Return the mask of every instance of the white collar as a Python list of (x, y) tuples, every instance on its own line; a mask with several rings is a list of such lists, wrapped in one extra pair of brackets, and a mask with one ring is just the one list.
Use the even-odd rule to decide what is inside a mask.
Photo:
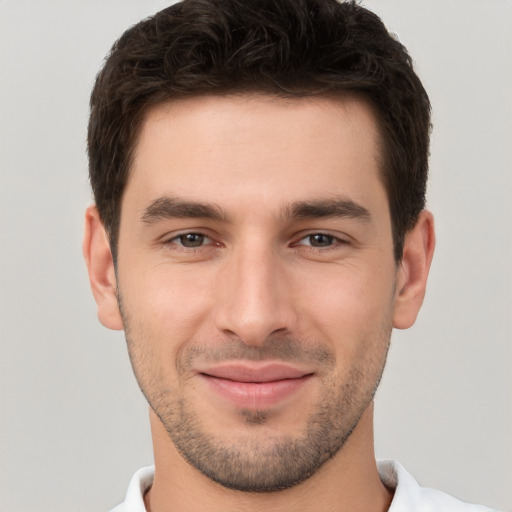
[[(378, 462), (378, 469), (381, 480), (389, 488), (394, 490), (394, 497), (388, 512), (498, 512), (482, 506), (465, 503), (440, 491), (420, 487), (416, 481), (399, 462), (386, 460)], [(148, 466), (140, 469), (135, 473), (130, 482), (124, 503), (114, 508), (111, 512), (146, 512), (144, 501), (144, 495), (153, 483), (154, 473), (154, 466)]]

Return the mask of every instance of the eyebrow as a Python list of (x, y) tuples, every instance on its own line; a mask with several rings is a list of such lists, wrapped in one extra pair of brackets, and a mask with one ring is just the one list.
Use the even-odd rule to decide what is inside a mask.
[[(351, 218), (367, 222), (371, 221), (371, 214), (365, 207), (347, 198), (338, 198), (334, 199), (305, 201), (297, 201), (283, 207), (280, 217), (284, 220), (305, 220), (319, 218)], [(142, 221), (149, 224), (162, 220), (173, 218), (200, 218), (228, 222), (230, 217), (217, 205), (210, 203), (191, 201), (165, 196), (157, 199), (144, 209), (142, 216)]]
[(283, 219), (294, 219), (305, 220), (319, 218), (350, 218), (360, 220), (366, 223), (371, 221), (371, 215), (368, 209), (348, 198), (338, 198), (334, 199), (309, 201), (301, 201), (295, 202), (285, 207), (282, 212)]
[(169, 197), (161, 197), (152, 202), (144, 211), (141, 218), (144, 223), (152, 223), (161, 220), (173, 218), (202, 218), (223, 221), (227, 221), (227, 215), (217, 206), (213, 204), (200, 202), (182, 200), (177, 198)]

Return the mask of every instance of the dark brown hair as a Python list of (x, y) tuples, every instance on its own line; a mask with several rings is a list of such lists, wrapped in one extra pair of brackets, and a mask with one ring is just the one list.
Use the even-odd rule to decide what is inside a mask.
[(100, 216), (109, 234), (114, 260), (116, 255), (122, 194), (128, 179), (133, 151), (144, 113), (152, 105), (171, 100), (206, 94), (258, 92), (288, 97), (315, 96), (331, 96), (346, 92), (355, 93), (369, 101), (376, 113), (381, 133), (382, 179), (387, 191), (393, 230), (395, 259), (401, 260), (405, 233), (414, 226), (424, 205), (428, 166), (430, 123), (430, 105), (428, 97), (413, 68), (411, 59), (403, 45), (389, 33), (378, 16), (352, 1), (318, 0), (184, 0), (142, 21), (125, 32), (112, 48), (98, 76), (92, 93), (88, 140), (90, 179)]

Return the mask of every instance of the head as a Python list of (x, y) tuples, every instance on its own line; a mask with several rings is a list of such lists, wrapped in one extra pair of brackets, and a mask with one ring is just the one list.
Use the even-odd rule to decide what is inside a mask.
[(97, 80), (92, 94), (88, 141), (91, 182), (98, 211), (107, 230), (115, 261), (123, 193), (130, 174), (134, 150), (144, 117), (151, 107), (165, 102), (203, 95), (220, 95), (257, 92), (287, 98), (343, 96), (348, 93), (359, 96), (371, 105), (379, 125), (380, 168), (382, 181), (386, 189), (392, 223), (395, 260), (400, 261), (405, 233), (413, 227), (424, 205), (428, 168), (430, 109), (428, 97), (412, 66), (412, 61), (403, 45), (390, 35), (379, 17), (352, 1), (322, 0), (256, 0), (250, 4), (241, 0), (187, 0), (167, 8), (129, 29), (114, 45)]
[(433, 247), (432, 218), (423, 208), (427, 166), (429, 119), (429, 102), (403, 46), (390, 36), (378, 18), (355, 3), (326, 0), (257, 0), (253, 2), (186, 0), (129, 29), (115, 45), (95, 85), (91, 102), (89, 150), (96, 207), (88, 211), (84, 249), (101, 322), (112, 329), (124, 329), (136, 378), (152, 409), (155, 455), (178, 453), (202, 474), (230, 489), (267, 492), (295, 486), (318, 472), (341, 452), (359, 462), (371, 443), (371, 403), (384, 366), (392, 327), (410, 327), (421, 305)]

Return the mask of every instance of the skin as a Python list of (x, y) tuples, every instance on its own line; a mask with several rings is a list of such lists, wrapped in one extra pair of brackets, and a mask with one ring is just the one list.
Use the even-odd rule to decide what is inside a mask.
[[(395, 262), (387, 197), (379, 172), (379, 134), (371, 107), (357, 98), (288, 100), (256, 95), (221, 97), (200, 97), (157, 106), (148, 112), (142, 126), (128, 183), (123, 197), (116, 272), (104, 228), (94, 205), (87, 210), (84, 252), (101, 323), (112, 329), (125, 329), (130, 356), (139, 385), (151, 405), (150, 416), (155, 456), (155, 482), (146, 497), (147, 510), (204, 511), (254, 510), (383, 511), (388, 509), (393, 494), (379, 481), (373, 450), (373, 396), (384, 366), (392, 328), (407, 328), (413, 324), (422, 302), (434, 246), (433, 220), (430, 212), (423, 211), (416, 225), (406, 236), (402, 262)], [(307, 375), (293, 392), (271, 403), (245, 399), (241, 405), (219, 394), (204, 377), (205, 370), (227, 361), (242, 365), (287, 364)], [(291, 473), (294, 481), (282, 482)]]

